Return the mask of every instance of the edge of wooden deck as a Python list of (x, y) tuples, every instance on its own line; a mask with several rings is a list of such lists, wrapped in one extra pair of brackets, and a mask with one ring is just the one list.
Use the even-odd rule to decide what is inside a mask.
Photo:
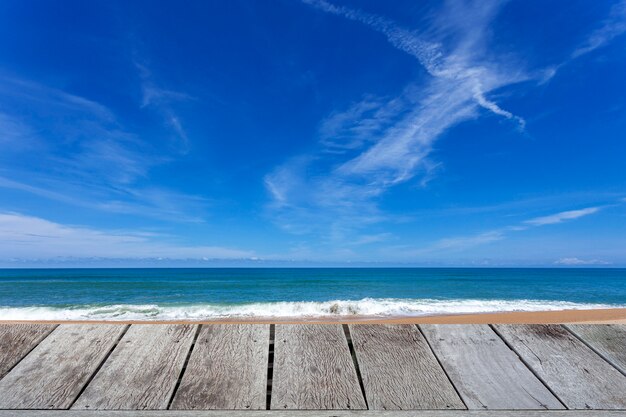
[(346, 315), (329, 317), (280, 317), (228, 318), (200, 320), (57, 320), (0, 320), (0, 324), (17, 324), (21, 323), (40, 324), (156, 324), (318, 324), (571, 324), (575, 323), (594, 324), (626, 324), (626, 308), (603, 308), (598, 309), (535, 311), (498, 312), (484, 313), (446, 314), (404, 317), (400, 316), (387, 317), (373, 316)]

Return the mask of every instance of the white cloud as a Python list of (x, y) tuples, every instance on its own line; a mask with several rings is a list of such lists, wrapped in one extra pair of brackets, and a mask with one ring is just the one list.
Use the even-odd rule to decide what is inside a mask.
[[(523, 224), (511, 225), (468, 236), (458, 236), (440, 239), (428, 247), (414, 251), (413, 254), (421, 254), (454, 249), (461, 250), (498, 241), (506, 238), (508, 234), (522, 232), (532, 228), (561, 223), (565, 221), (577, 219), (600, 211), (604, 207), (599, 206), (576, 210), (564, 211), (547, 216), (539, 217), (524, 221)], [(564, 258), (564, 260), (572, 260), (574, 263), (576, 258)]]
[(372, 137), (380, 133), (385, 119), (392, 116), (383, 104), (381, 99), (369, 96), (351, 105), (347, 110), (334, 112), (320, 123), (319, 133), (320, 137), (320, 143), (327, 148), (327, 152), (343, 153), (349, 150), (360, 148), (365, 143), (371, 141)]
[[(423, 33), (436, 33), (435, 37), (405, 29), (388, 19), (360, 11), (333, 5), (323, 0), (310, 0), (305, 2), (323, 11), (360, 22), (383, 34), (394, 47), (415, 57), (429, 75), (424, 84), (407, 86), (398, 96), (384, 99), (368, 96), (341, 112), (333, 112), (320, 126), (320, 150), (313, 155), (295, 158), (278, 167), (265, 177), (265, 184), (273, 199), (270, 208), (277, 223), (292, 229), (294, 224), (304, 224), (305, 229), (347, 230), (359, 227), (359, 221), (370, 222), (374, 219), (386, 219), (378, 208), (377, 199), (391, 187), (422, 175), (427, 181), (438, 164), (429, 159), (434, 144), (443, 133), (457, 124), (478, 116), (480, 107), (524, 126), (524, 121), (487, 98), (490, 92), (529, 78), (519, 67), (509, 67), (506, 61), (487, 56), (487, 27), (499, 8), (499, 2), (449, 3), (444, 7), (441, 18)], [(451, 31), (461, 36), (453, 45), (443, 41)], [(322, 209), (330, 220), (315, 223), (311, 222)]]
[[(170, 145), (153, 140), (148, 141), (125, 128), (117, 119), (113, 111), (100, 103), (40, 84), (0, 75), (0, 92), (5, 110), (0, 115), (0, 161), (4, 168), (0, 175), (0, 188), (17, 190), (55, 201), (109, 212), (130, 214), (176, 221), (201, 221), (207, 200), (198, 197), (174, 192), (164, 188), (144, 186), (138, 188), (137, 183), (145, 183), (154, 167), (168, 162), (171, 158)], [(178, 119), (168, 121), (180, 134), (184, 133)]]
[(612, 7), (608, 17), (599, 28), (592, 32), (582, 44), (572, 52), (571, 57), (576, 58), (589, 53), (599, 48), (604, 46), (615, 38), (626, 32), (626, 1), (622, 0)]
[(22, 151), (31, 149), (37, 145), (33, 139), (33, 133), (31, 129), (17, 118), (0, 112), (0, 148), (5, 154), (9, 152), (13, 153), (17, 151)]
[(484, 108), (491, 111), (495, 114), (502, 116), (508, 119), (517, 121), (521, 130), (524, 130), (526, 125), (526, 121), (522, 118), (518, 116), (514, 115), (510, 112), (503, 109), (498, 106), (495, 102), (487, 100), (484, 96), (480, 91), (476, 91), (474, 97), (479, 105)]
[(494, 230), (471, 236), (466, 236), (446, 238), (440, 240), (433, 245), (432, 249), (442, 250), (459, 249), (466, 249), (470, 247), (491, 243), (503, 239), (505, 234), (500, 230)]
[(589, 34), (583, 42), (577, 47), (572, 52), (566, 60), (556, 65), (554, 65), (543, 70), (543, 76), (539, 77), (540, 83), (546, 83), (552, 79), (562, 67), (579, 58), (607, 45), (614, 39), (626, 32), (626, 0), (621, 0), (612, 7), (607, 18), (603, 21), (601, 26)]
[(582, 259), (575, 257), (565, 257), (567, 258), (562, 258), (554, 262), (555, 264), (560, 265), (578, 266), (585, 265), (610, 265), (610, 262), (600, 260), (596, 259)]
[[(20, 157), (23, 162), (32, 157), (34, 166), (49, 167), (51, 171), (55, 170), (80, 177), (92, 177), (95, 172), (110, 182), (121, 183), (129, 183), (142, 176), (158, 161), (146, 156), (151, 153), (151, 147), (123, 128), (114, 115), (107, 107), (88, 99), (67, 93), (58, 89), (24, 80), (0, 76), (0, 90), (6, 110), (2, 120), (11, 120), (12, 131), (19, 135), (19, 142), (29, 141), (30, 145), (27, 149), (15, 143), (16, 139), (0, 143), (9, 152), (21, 151)], [(46, 132), (45, 137), (37, 132)]]
[(163, 237), (155, 234), (138, 231), (107, 231), (80, 226), (64, 225), (40, 218), (16, 213), (0, 213), (0, 258), (5, 259), (49, 259), (63, 257), (86, 258), (90, 257), (107, 258), (150, 258), (163, 257), (172, 259), (203, 258), (249, 258), (255, 256), (255, 252), (215, 246), (185, 246), (161, 241)]
[(165, 123), (172, 131), (178, 140), (179, 144), (179, 150), (183, 153), (189, 152), (189, 139), (180, 118), (174, 110), (172, 103), (179, 101), (186, 101), (192, 99), (190, 95), (180, 92), (170, 90), (159, 87), (154, 83), (152, 71), (145, 65), (135, 60), (134, 64), (138, 71), (141, 80), (142, 98), (141, 108), (151, 107), (161, 114)]
[(37, 196), (75, 206), (98, 210), (110, 213), (130, 214), (176, 222), (191, 222), (196, 223), (203, 222), (203, 213), (209, 201), (203, 197), (184, 194), (160, 188), (138, 188), (119, 186), (112, 189), (103, 188), (93, 184), (87, 188), (81, 186), (75, 187), (65, 182), (47, 178), (40, 187), (0, 176), (0, 188), (22, 191)]
[(103, 121), (114, 122), (115, 118), (113, 114), (106, 106), (88, 99), (68, 93), (60, 89), (50, 87), (23, 79), (0, 75), (0, 92), (5, 97), (12, 97), (22, 102), (27, 102), (34, 107), (54, 108), (52, 109), (62, 108), (67, 111), (90, 115), (94, 118), (99, 119)]
[(524, 223), (534, 226), (538, 226), (554, 224), (560, 223), (569, 220), (571, 220), (586, 216), (598, 212), (603, 207), (591, 207), (577, 210), (565, 211), (550, 215), (536, 218), (528, 220)]

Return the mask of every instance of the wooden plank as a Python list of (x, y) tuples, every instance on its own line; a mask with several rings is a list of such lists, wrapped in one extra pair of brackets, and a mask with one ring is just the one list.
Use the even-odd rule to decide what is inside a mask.
[(223, 324), (225, 325), (205, 325), (201, 330), (180, 385), (170, 409), (247, 409), (258, 410), (266, 408), (267, 378), (270, 330), (269, 325)]
[(376, 411), (364, 410), (358, 411), (352, 410), (348, 411), (340, 410), (333, 411), (313, 410), (276, 410), (262, 411), (212, 410), (208, 411), (194, 410), (175, 410), (103, 411), (96, 411), (74, 410), (70, 411), (46, 410), (0, 410), (0, 417), (239, 417), (243, 416), (248, 417), (626, 417), (626, 411), (604, 410), (490, 410), (412, 410)]
[(521, 361), (518, 357), (499, 337), (488, 325), (419, 325), (468, 408), (473, 409), (563, 409), (564, 407)]
[(108, 409), (166, 409), (193, 341), (197, 325), (158, 325), (142, 324), (131, 326), (95, 377), (72, 407), (72, 409), (87, 409), (91, 410)]
[(605, 361), (560, 325), (497, 325), (496, 329), (508, 343), (565, 404), (568, 408), (581, 409), (626, 409), (626, 377)]
[(0, 379), (48, 335), (57, 325), (31, 324), (1, 324), (0, 327)]
[(444, 409), (465, 409), (463, 403), (445, 374), (423, 336), (414, 325), (353, 325), (349, 326), (353, 344), (362, 377), (369, 409), (374, 410)]
[(580, 338), (594, 349), (609, 362), (624, 374), (626, 374), (626, 325), (612, 324), (604, 325), (570, 325), (566, 326)]
[(9, 409), (61, 409), (68, 408), (79, 394), (81, 390), (115, 344), (125, 329), (125, 325), (79, 324), (65, 324), (58, 327), (0, 381), (0, 408)]
[(354, 365), (344, 333), (341, 325), (275, 325), (275, 346), (271, 408), (276, 409), (365, 409), (366, 404), (362, 394)]

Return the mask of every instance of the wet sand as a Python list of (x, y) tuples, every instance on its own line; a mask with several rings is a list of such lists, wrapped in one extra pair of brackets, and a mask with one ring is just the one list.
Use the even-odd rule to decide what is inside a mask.
[(50, 321), (46, 320), (26, 321), (14, 321), (0, 320), (0, 323), (88, 323), (167, 324), (190, 323), (215, 324), (223, 324), (227, 323), (236, 324), (248, 323), (267, 324), (279, 323), (288, 324), (316, 323), (321, 324), (351, 323), (388, 324), (497, 324), (539, 324), (562, 323), (613, 324), (626, 324), (626, 308), (615, 308), (613, 309), (572, 310), (529, 312), (509, 312), (470, 314), (438, 315), (411, 317), (346, 316), (311, 318), (302, 317), (292, 318), (278, 318), (274, 317), (242, 319), (243, 318), (184, 321), (186, 320), (158, 321), (143, 320), (139, 321)]

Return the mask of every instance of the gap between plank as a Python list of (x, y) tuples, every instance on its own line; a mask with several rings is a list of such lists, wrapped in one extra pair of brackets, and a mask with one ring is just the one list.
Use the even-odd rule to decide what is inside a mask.
[(505, 344), (511, 351), (513, 351), (520, 360), (529, 370), (548, 390), (565, 408), (565, 409), (570, 410), (570, 409), (565, 403), (547, 383), (534, 369), (517, 351), (506, 339), (498, 330), (493, 324), (488, 324), (491, 328)]
[(458, 397), (462, 402), (466, 410), (469, 410), (469, 408), (465, 402), (465, 401), (452, 380), (451, 379), (448, 373), (440, 359), (430, 343), (430, 342), (421, 328), (417, 323), (415, 325), (419, 333), (421, 334), (430, 350), (433, 354), (440, 367), (443, 371), (446, 377), (451, 385), (455, 391)]
[(189, 351), (188, 351), (182, 368), (180, 372), (172, 393), (167, 405), (166, 409), (169, 410), (173, 402), (177, 392), (179, 388), (184, 374), (188, 365), (189, 360), (199, 336), (200, 331), (202, 327), (202, 324), (198, 324), (196, 329)]
[(38, 346), (60, 325), (56, 324), (45, 334), (41, 337), (39, 341), (27, 352), (12, 366), (3, 374), (5, 375), (0, 375), (0, 380), (10, 373), (16, 366), (20, 363)]
[(121, 340), (127, 332), (131, 325), (126, 325), (126, 326), (121, 333), (113, 345), (110, 349), (106, 354), (98, 366), (83, 386), (78, 394), (67, 408), (67, 410), (71, 409), (71, 408), (84, 392), (108, 359)]
[(561, 325), (577, 339), (608, 363), (618, 371), (626, 377), (626, 370), (622, 370), (620, 366), (616, 364), (609, 358), (605, 355), (599, 351), (578, 334), (577, 334), (575, 330), (566, 325)]
[(369, 407), (367, 398), (361, 373), (356, 354), (353, 344), (350, 331), (348, 324), (342, 324), (343, 328), (346, 339), (353, 362), (357, 376), (359, 384), (365, 403), (367, 411)]
[(270, 410), (271, 406), (271, 399), (273, 380), (274, 349), (275, 343), (275, 324), (270, 324), (268, 355), (267, 375), (266, 394), (266, 410)]

